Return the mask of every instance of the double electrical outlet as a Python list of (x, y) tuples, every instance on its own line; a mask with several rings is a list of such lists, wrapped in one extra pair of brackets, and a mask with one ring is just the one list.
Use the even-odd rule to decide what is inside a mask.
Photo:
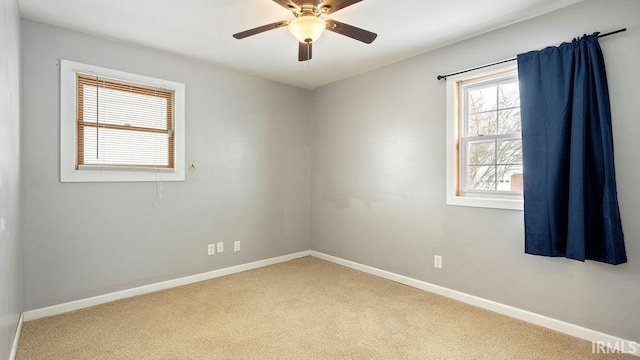
[[(208, 244), (208, 255), (214, 255), (217, 253), (223, 253), (224, 251), (224, 242), (218, 242), (214, 244)], [(240, 250), (240, 241), (235, 241), (234, 244), (234, 252), (239, 252)]]

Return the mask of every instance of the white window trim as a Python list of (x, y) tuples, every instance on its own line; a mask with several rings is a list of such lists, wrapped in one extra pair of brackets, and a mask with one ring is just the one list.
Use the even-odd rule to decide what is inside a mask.
[(458, 194), (458, 166), (457, 149), (459, 138), (459, 123), (458, 112), (460, 111), (458, 101), (458, 87), (460, 81), (482, 76), (493, 73), (507, 71), (516, 67), (512, 64), (501, 64), (447, 77), (446, 81), (447, 85), (446, 102), (447, 115), (446, 164), (446, 205), (515, 210), (523, 210), (523, 200), (496, 197), (470, 196), (462, 196)]
[[(60, 59), (60, 157), (60, 182), (138, 182), (161, 181), (185, 181), (185, 84), (138, 75)], [(85, 73), (90, 73), (105, 77), (151, 86), (174, 90), (174, 112), (175, 126), (174, 149), (174, 169), (129, 169), (109, 167), (104, 168), (93, 166), (89, 169), (85, 168), (76, 169), (77, 150), (76, 85), (76, 76), (78, 72)]]

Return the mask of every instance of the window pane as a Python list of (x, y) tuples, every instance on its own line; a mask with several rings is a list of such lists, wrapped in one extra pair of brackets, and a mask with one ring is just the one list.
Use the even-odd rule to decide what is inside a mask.
[(509, 83), (500, 85), (498, 88), (498, 103), (500, 109), (515, 107), (519, 107), (520, 103), (519, 92), (519, 83), (516, 81)]
[(496, 86), (491, 86), (489, 87), (469, 90), (467, 99), (468, 103), (467, 105), (469, 113), (474, 113), (488, 111), (497, 109), (497, 91)]
[(498, 148), (497, 157), (498, 155), (497, 164), (522, 164), (522, 144), (521, 140), (498, 140)]
[(497, 116), (496, 112), (489, 112), (487, 113), (473, 114), (469, 116), (468, 131), (468, 136), (478, 136), (495, 135), (497, 132)]
[[(142, 127), (162, 129), (167, 129), (167, 99), (162, 97), (141, 94), (107, 88), (84, 85), (83, 90), (84, 101), (83, 106), (83, 121), (96, 123), (96, 118), (98, 122), (103, 124), (126, 125), (138, 127)], [(99, 94), (98, 103), (96, 103), (96, 92)]]
[(469, 143), (468, 160), (467, 159), (468, 164), (473, 165), (490, 165), (495, 164), (495, 141), (472, 142)]
[(522, 166), (520, 165), (510, 166), (512, 165), (504, 165), (500, 166), (497, 166), (497, 175), (498, 179), (497, 190), (502, 191), (523, 191), (523, 175)]
[(467, 186), (467, 190), (488, 190), (492, 191), (496, 189), (495, 174), (496, 166), (468, 166)]
[(499, 111), (498, 134), (517, 134), (521, 132), (521, 126), (520, 109), (518, 108), (513, 109), (503, 110)]
[(163, 133), (157, 133), (89, 127), (84, 127), (84, 164), (91, 165), (132, 165), (155, 166), (168, 166), (168, 135)]

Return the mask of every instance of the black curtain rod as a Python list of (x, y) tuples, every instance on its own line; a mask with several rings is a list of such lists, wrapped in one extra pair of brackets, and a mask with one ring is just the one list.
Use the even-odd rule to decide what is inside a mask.
[[(444, 75), (438, 75), (436, 80), (442, 80), (448, 77), (456, 75), (465, 73), (476, 70), (492, 66), (517, 60), (517, 57), (513, 57), (511, 58), (492, 63), (480, 66), (465, 70), (457, 72)], [(598, 38), (600, 38), (616, 34), (627, 30), (626, 27), (618, 30), (598, 35)]]

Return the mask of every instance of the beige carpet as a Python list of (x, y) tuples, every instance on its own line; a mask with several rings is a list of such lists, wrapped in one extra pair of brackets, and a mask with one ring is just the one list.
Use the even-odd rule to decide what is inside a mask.
[(310, 257), (186, 286), (118, 301), (57, 316), (26, 322), (22, 330), (17, 356), (17, 360), (130, 359), (473, 359), (638, 359), (630, 355), (595, 355), (591, 353), (591, 343), (363, 273)]

